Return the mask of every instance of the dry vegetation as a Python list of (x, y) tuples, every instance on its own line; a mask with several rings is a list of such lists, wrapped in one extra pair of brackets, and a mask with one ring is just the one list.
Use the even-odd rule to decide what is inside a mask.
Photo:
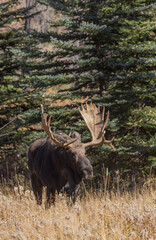
[(53, 240), (58, 239), (63, 240), (70, 239), (75, 240), (79, 239), (92, 240), (127, 240), (125, 239), (136, 240), (142, 239), (155, 240), (156, 238), (156, 190), (147, 190), (141, 193), (136, 191), (132, 193), (125, 192), (123, 195), (115, 194), (107, 196), (101, 193), (95, 194), (89, 194), (83, 199), (78, 199), (74, 206), (68, 206), (65, 198), (61, 196), (57, 197), (56, 205), (45, 211), (44, 204), (41, 206), (37, 206), (33, 196), (30, 191), (25, 191), (25, 194), (22, 189), (20, 194), (18, 193), (18, 189), (15, 188), (15, 194), (8, 195), (6, 196), (1, 193), (0, 198), (0, 239), (5, 240), (12, 239), (21, 240), (25, 240), (29, 239), (34, 240)]

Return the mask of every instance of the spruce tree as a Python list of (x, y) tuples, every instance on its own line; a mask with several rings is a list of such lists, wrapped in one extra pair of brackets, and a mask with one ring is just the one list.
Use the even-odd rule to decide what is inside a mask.
[[(58, 112), (60, 116), (59, 126), (65, 126), (69, 119), (73, 115), (71, 123), (77, 130), (81, 130), (86, 140), (86, 128), (82, 121), (78, 118), (79, 114), (75, 109), (75, 105), (82, 97), (91, 99), (98, 104), (105, 105), (111, 112), (111, 120), (107, 130), (108, 139), (110, 135), (115, 135), (115, 140), (116, 152), (111, 152), (107, 146), (90, 151), (95, 162), (95, 155), (100, 164), (104, 163), (111, 169), (121, 169), (126, 173), (127, 171), (131, 172), (144, 171), (148, 172), (150, 167), (155, 167), (155, 107), (155, 31), (155, 14), (156, 5), (154, 1), (125, 1), (124, 3), (119, 1), (72, 1), (49, 1), (49, 4), (62, 14), (54, 23), (50, 23), (52, 28), (57, 27), (62, 30), (58, 33), (54, 32), (48, 33), (51, 38), (51, 42), (55, 47), (55, 51), (57, 55), (56, 60), (52, 59), (55, 69), (47, 71), (47, 86), (52, 87), (66, 84), (68, 88), (50, 96), (52, 101), (61, 100), (68, 100), (68, 106), (58, 107)], [(46, 60), (51, 61), (50, 52)]]
[(39, 67), (39, 62), (43, 54), (37, 47), (38, 41), (36, 37), (36, 33), (27, 33), (24, 29), (25, 18), (29, 16), (29, 10), (33, 8), (33, 6), (26, 8), (22, 7), (18, 1), (8, 1), (0, 4), (0, 78), (1, 85), (0, 90), (0, 110), (1, 114), (0, 119), (0, 171), (0, 175), (11, 177), (11, 175), (15, 173), (15, 170), (21, 173), (26, 167), (28, 143), (32, 141), (30, 136), (34, 134), (33, 127), (33, 123), (36, 122), (36, 116), (35, 112), (39, 111), (35, 108), (39, 105), (42, 98), (38, 89), (34, 89), (31, 81), (29, 81), (29, 75)]

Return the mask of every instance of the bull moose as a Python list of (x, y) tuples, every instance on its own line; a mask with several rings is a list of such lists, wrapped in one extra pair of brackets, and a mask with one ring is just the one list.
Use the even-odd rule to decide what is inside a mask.
[(105, 143), (110, 145), (113, 148), (112, 142), (114, 138), (110, 140), (105, 140), (105, 128), (107, 124), (109, 117), (109, 112), (108, 110), (106, 118), (104, 122), (105, 106), (101, 109), (91, 102), (90, 104), (81, 104), (81, 108), (79, 110), (87, 126), (90, 131), (92, 137), (92, 141), (86, 143), (82, 143), (79, 133), (75, 132), (71, 138), (71, 133), (68, 135), (62, 132), (58, 132), (52, 133), (50, 126), (51, 115), (47, 122), (47, 116), (44, 112), (43, 104), (41, 107), (42, 126), (48, 137), (39, 139), (32, 143), (29, 149), (28, 156), (28, 164), (31, 175), (32, 188), (38, 205), (42, 204), (42, 194), (43, 186), (46, 186), (46, 208), (49, 208), (51, 204), (55, 202), (55, 192), (60, 192), (64, 187), (68, 185), (68, 193), (74, 203), (75, 201), (76, 195), (80, 185), (82, 179), (92, 177), (93, 175), (93, 168), (89, 160), (85, 155), (85, 148), (93, 146), (101, 145)]

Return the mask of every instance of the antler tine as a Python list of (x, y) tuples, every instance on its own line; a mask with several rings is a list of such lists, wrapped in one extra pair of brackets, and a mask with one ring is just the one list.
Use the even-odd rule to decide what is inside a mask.
[(82, 111), (85, 111), (85, 109), (82, 103), (81, 105)]
[(102, 133), (104, 133), (105, 128), (108, 122), (109, 116), (109, 111), (108, 109), (106, 120), (102, 129)]
[(97, 107), (99, 112), (100, 112), (100, 106)]
[(50, 123), (51, 119), (52, 116), (50, 116), (48, 120), (48, 127), (50, 127)]
[(41, 113), (44, 114), (44, 108), (42, 103), (41, 106)]
[(85, 105), (86, 105), (86, 111), (89, 105), (88, 106), (87, 101)]
[(103, 105), (102, 114), (102, 120), (104, 121), (105, 108)]
[(68, 136), (68, 139), (71, 135), (71, 131)]
[(42, 125), (44, 130), (48, 135), (47, 124), (47, 115), (48, 114), (44, 113), (44, 108), (42, 104), (41, 105), (41, 111), (42, 121)]
[(65, 141), (66, 142), (67, 142), (71, 135), (71, 132), (70, 132)]
[(64, 147), (66, 147), (70, 145), (71, 144), (72, 144), (78, 140), (80, 138), (77, 138), (73, 140), (68, 143), (64, 144)]
[(67, 137), (67, 139), (62, 143), (57, 140), (54, 136), (54, 135), (51, 130), (50, 126), (51, 116), (49, 118), (47, 122), (47, 115), (48, 114), (44, 113), (44, 108), (42, 104), (41, 105), (41, 109), (42, 125), (44, 130), (47, 134), (52, 140), (55, 144), (62, 147), (66, 147), (78, 140), (78, 138), (75, 139), (67, 143), (67, 142), (70, 137), (71, 133), (71, 131)]
[(113, 149), (114, 151), (115, 149), (112, 143), (114, 139), (114, 138), (113, 136), (111, 140), (108, 140), (104, 139), (104, 142), (110, 145)]

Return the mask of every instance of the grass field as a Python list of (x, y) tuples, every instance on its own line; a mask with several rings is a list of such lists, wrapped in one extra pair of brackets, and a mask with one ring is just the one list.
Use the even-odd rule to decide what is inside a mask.
[(68, 206), (66, 197), (58, 196), (55, 205), (48, 210), (44, 210), (44, 202), (42, 206), (37, 206), (32, 193), (28, 191), (23, 192), (22, 188), (20, 194), (15, 188), (15, 194), (5, 196), (1, 191), (0, 198), (0, 239), (5, 240), (9, 240), (13, 239), (18, 240), (25, 240), (29, 239), (34, 240), (64, 240), (68, 239), (77, 240), (127, 240), (125, 239), (134, 240), (145, 239), (152, 240), (156, 240), (156, 191), (149, 189), (141, 192), (137, 191), (131, 193), (126, 192), (123, 194), (115, 194), (107, 195), (102, 193), (94, 194), (87, 194), (85, 198), (77, 199), (75, 206)]

